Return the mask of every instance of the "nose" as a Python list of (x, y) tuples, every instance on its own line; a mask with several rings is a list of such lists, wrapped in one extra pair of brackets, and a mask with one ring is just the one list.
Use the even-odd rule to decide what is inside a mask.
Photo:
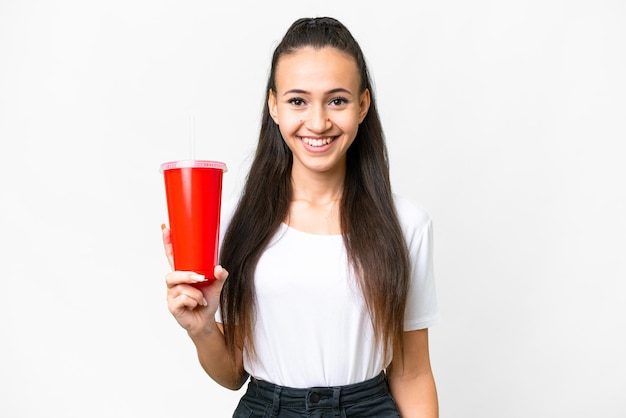
[(332, 124), (326, 110), (323, 106), (313, 106), (308, 113), (305, 123), (305, 127), (312, 132), (321, 133), (327, 131), (332, 125)]

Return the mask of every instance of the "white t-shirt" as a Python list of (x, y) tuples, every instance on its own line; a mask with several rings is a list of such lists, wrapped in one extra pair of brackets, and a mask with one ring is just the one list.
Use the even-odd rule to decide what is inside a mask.
[[(353, 384), (375, 377), (389, 364), (392, 358), (383, 358), (382, 349), (374, 343), (373, 328), (361, 293), (348, 265), (346, 250), (341, 235), (317, 235), (303, 232), (282, 224), (259, 260), (255, 276), (257, 299), (256, 322), (254, 326), (254, 337), (257, 359), (250, 359), (244, 351), (244, 368), (251, 376), (280, 385), (299, 388)], [(437, 322), (438, 311), (433, 270), (433, 241), (431, 220), (425, 210), (398, 196), (394, 196), (401, 226), (410, 252), (412, 275), (405, 316), (405, 331), (428, 328)], [(223, 215), (222, 232), (227, 227), (231, 214), (227, 209)]]

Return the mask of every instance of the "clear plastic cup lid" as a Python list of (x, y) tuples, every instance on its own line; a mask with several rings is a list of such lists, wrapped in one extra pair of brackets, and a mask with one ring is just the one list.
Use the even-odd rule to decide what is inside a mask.
[(225, 163), (217, 161), (205, 160), (180, 160), (176, 161), (168, 162), (161, 164), (160, 169), (161, 172), (171, 169), (186, 168), (203, 168), (220, 169), (224, 172), (228, 171)]

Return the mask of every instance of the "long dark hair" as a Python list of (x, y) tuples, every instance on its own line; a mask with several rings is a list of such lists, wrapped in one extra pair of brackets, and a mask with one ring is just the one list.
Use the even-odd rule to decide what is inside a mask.
[[(386, 356), (393, 349), (402, 353), (402, 338), (406, 300), (409, 283), (409, 259), (406, 245), (394, 206), (389, 176), (387, 151), (369, 74), (361, 48), (345, 26), (333, 18), (302, 18), (294, 22), (274, 51), (266, 92), (266, 104), (270, 91), (276, 92), (275, 71), (279, 59), (304, 47), (322, 48), (330, 46), (346, 53), (355, 60), (360, 73), (360, 92), (370, 90), (370, 107), (347, 154), (346, 172), (340, 210), (341, 229), (349, 260), (355, 272), (369, 312), (378, 343), (382, 344)], [(219, 262), (231, 273), (221, 293), (221, 310), (226, 343), (234, 357), (237, 344), (243, 343), (252, 356), (255, 352), (252, 332), (255, 312), (255, 293), (254, 276), (257, 263), (267, 245), (287, 215), (292, 195), (291, 178), (292, 156), (265, 104), (257, 148), (240, 201), (224, 237)]]

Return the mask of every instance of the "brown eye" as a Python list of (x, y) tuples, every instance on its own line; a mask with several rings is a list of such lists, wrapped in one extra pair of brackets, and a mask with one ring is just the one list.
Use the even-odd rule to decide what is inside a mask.
[(344, 105), (348, 103), (348, 101), (346, 98), (342, 97), (336, 97), (331, 100), (329, 104), (333, 106), (339, 106)]
[(304, 105), (304, 100), (303, 100), (299, 98), (292, 98), (288, 100), (288, 104), (289, 103), (295, 106), (300, 106)]

